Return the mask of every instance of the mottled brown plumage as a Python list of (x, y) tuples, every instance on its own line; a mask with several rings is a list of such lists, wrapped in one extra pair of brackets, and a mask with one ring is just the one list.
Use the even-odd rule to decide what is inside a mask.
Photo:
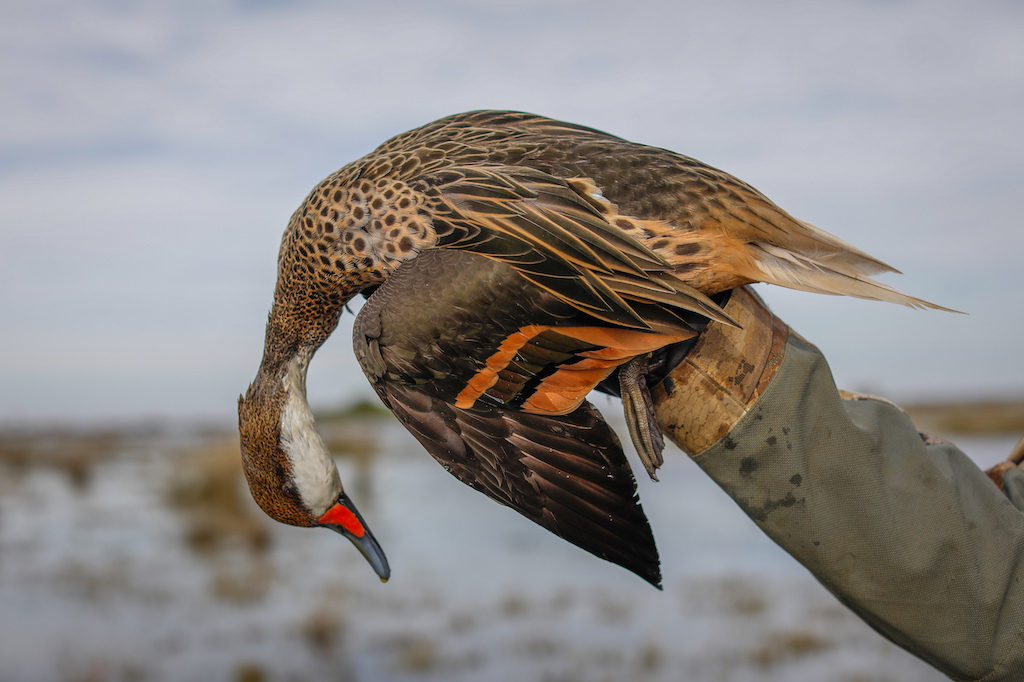
[[(333, 330), (345, 303), (356, 293), (373, 293), (356, 323), (355, 351), (375, 390), (424, 446), (455, 476), (565, 538), (658, 583), (657, 553), (617, 439), (584, 397), (619, 367), (649, 352), (694, 337), (706, 322), (733, 323), (710, 296), (757, 280), (817, 292), (892, 301), (916, 307), (938, 307), (897, 292), (867, 277), (893, 268), (790, 215), (742, 181), (688, 157), (637, 144), (584, 127), (517, 112), (479, 111), (448, 117), (396, 137), (322, 181), (294, 213), (282, 241), (277, 285), (260, 373), (239, 406), (244, 464), (256, 500), (274, 518), (300, 526), (320, 523), (342, 489), (305, 406), (304, 377), (309, 358)], [(638, 360), (622, 376), (632, 434), (651, 475), (661, 459)]]

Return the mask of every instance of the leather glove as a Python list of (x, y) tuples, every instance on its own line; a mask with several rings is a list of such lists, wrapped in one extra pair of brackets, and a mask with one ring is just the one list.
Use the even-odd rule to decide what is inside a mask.
[(724, 437), (766, 389), (781, 363), (790, 329), (768, 309), (760, 298), (746, 286), (734, 290), (724, 309), (742, 327), (738, 329), (722, 324), (710, 324), (683, 359), (651, 393), (658, 422), (667, 436), (689, 455), (697, 455)]

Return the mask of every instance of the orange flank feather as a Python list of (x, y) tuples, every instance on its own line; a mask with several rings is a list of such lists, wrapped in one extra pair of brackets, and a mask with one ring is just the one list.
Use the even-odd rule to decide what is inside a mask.
[(543, 379), (522, 406), (523, 411), (539, 414), (563, 415), (576, 409), (595, 386), (611, 374), (615, 368), (637, 356), (692, 337), (693, 333), (664, 334), (609, 327), (553, 327), (528, 324), (507, 337), (456, 397), (455, 405), (460, 408), (469, 408), (486, 392), (498, 383), (500, 374), (515, 358), (518, 352), (535, 337), (548, 330), (599, 348), (578, 352), (580, 359), (562, 365), (553, 373)]
[[(598, 327), (560, 327), (555, 329), (559, 333), (603, 348), (599, 350), (588, 351), (580, 354), (586, 357), (608, 359), (618, 359), (627, 360), (637, 355), (655, 350), (671, 343), (691, 338), (696, 332), (681, 332), (674, 334), (664, 334), (609, 327)], [(620, 355), (615, 355), (615, 351), (621, 351)]]
[(485, 361), (485, 366), (474, 375), (456, 398), (455, 406), (463, 409), (471, 407), (479, 397), (498, 381), (498, 373), (508, 365), (514, 358), (517, 352), (535, 336), (550, 328), (546, 326), (536, 325), (529, 325), (521, 328), (507, 337), (500, 345), (497, 351)]
[(601, 347), (579, 353), (584, 359), (574, 363), (562, 365), (557, 371), (542, 380), (528, 400), (523, 403), (522, 409), (527, 412), (552, 415), (563, 415), (577, 409), (590, 391), (620, 365), (639, 355), (691, 337), (696, 334), (658, 334), (618, 328), (596, 327), (567, 327), (555, 329), (558, 333)]

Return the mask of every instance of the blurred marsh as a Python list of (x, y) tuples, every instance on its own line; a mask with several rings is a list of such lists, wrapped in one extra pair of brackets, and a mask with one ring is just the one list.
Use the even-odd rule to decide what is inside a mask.
[[(0, 435), (0, 682), (46, 680), (277, 680), (282, 679), (499, 681), (680, 680), (939, 680), (937, 673), (889, 644), (842, 608), (809, 574), (758, 532), (740, 511), (680, 453), (670, 450), (659, 485), (640, 479), (641, 497), (661, 547), (666, 590), (660, 593), (626, 572), (583, 553), (458, 483), (443, 471), (392, 418), (370, 413), (321, 415), (319, 422), (351, 492), (388, 554), (395, 572), (390, 583), (382, 585), (348, 543), (331, 533), (278, 526), (255, 508), (240, 474), (237, 438), (232, 430), (186, 426), (83, 430), (4, 430)], [(1015, 436), (962, 438), (963, 448), (986, 464), (999, 459), (1015, 443)]]

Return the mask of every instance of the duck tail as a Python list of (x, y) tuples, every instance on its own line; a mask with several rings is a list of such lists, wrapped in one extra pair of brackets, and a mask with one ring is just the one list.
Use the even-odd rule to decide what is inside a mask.
[(805, 232), (797, 242), (799, 246), (788, 248), (762, 242), (750, 244), (749, 259), (744, 259), (746, 268), (752, 268), (753, 272), (739, 273), (754, 279), (794, 289), (832, 295), (846, 295), (864, 299), (892, 302), (920, 309), (933, 309), (951, 312), (962, 312), (907, 295), (873, 279), (867, 275), (890, 272), (900, 273), (896, 269), (813, 225), (799, 221)]

